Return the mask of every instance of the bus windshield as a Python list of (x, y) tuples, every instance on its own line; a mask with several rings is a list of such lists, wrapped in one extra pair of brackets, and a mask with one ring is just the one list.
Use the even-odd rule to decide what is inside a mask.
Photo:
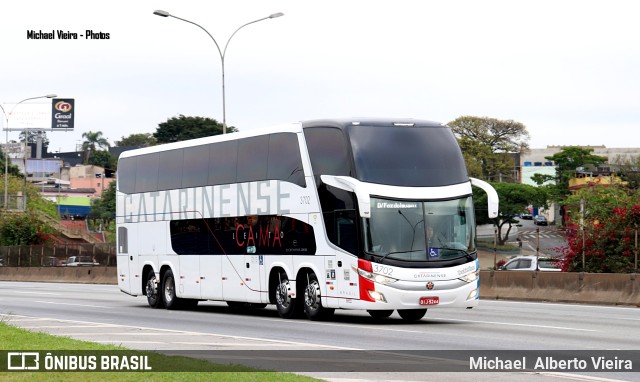
[(349, 127), (348, 132), (354, 160), (355, 170), (355, 177), (363, 182), (408, 187), (436, 187), (469, 182), (464, 160), (454, 135), (448, 127), (442, 126), (384, 126), (358, 125)]
[(365, 251), (371, 255), (378, 256), (382, 259), (390, 259), (402, 261), (422, 262), (451, 260), (466, 256), (475, 251), (475, 239), (474, 214), (472, 198), (469, 196), (458, 199), (441, 201), (404, 201), (375, 198), (371, 198), (371, 217), (364, 220)]

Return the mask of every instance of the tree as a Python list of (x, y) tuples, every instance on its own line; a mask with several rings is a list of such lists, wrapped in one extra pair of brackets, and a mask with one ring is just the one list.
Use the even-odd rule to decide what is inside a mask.
[(627, 187), (631, 190), (636, 190), (640, 189), (640, 155), (638, 156), (627, 157), (625, 156), (619, 156), (612, 162), (618, 166), (618, 174), (623, 180), (627, 182)]
[[(477, 224), (483, 224), (492, 223), (497, 227), (498, 233), (498, 244), (502, 245), (509, 240), (509, 235), (513, 224), (519, 222), (515, 218), (518, 214), (523, 212), (528, 205), (546, 206), (547, 196), (546, 189), (523, 184), (511, 183), (491, 183), (498, 193), (499, 199), (499, 210), (498, 217), (494, 219), (488, 218), (486, 209), (487, 197), (485, 192), (474, 187), (474, 202), (476, 206), (476, 218)], [(507, 226), (506, 232), (502, 235), (502, 230), (506, 224)]]
[[(160, 144), (165, 143), (169, 143), (204, 137), (222, 134), (223, 130), (222, 124), (213, 119), (204, 117), (188, 117), (180, 114), (178, 117), (173, 117), (164, 122), (159, 124), (157, 129), (153, 136)], [(238, 130), (234, 127), (227, 127), (227, 132), (235, 132)]]
[(510, 178), (514, 165), (514, 160), (510, 154), (515, 153), (520, 153), (528, 149), (529, 134), (524, 124), (510, 120), (501, 120), (485, 117), (463, 116), (448, 123), (458, 140), (464, 155), (470, 174), (481, 174), (476, 176), (486, 179)]
[(153, 146), (158, 143), (156, 138), (150, 133), (135, 133), (130, 135), (126, 137), (123, 136), (120, 140), (115, 142), (115, 145), (120, 147), (131, 146)]
[(43, 222), (34, 214), (30, 212), (21, 212), (19, 213), (3, 213), (0, 220), (0, 245), (6, 246), (25, 245), (39, 245), (44, 244), (51, 240), (54, 233), (54, 231), (48, 224)]
[(42, 137), (42, 145), (44, 146), (48, 146), (49, 144), (49, 140), (44, 131), (28, 130), (26, 130), (19, 133), (19, 141), (23, 143), (24, 143), (25, 139), (25, 132), (29, 133), (28, 134), (28, 139), (27, 143), (30, 144), (35, 144), (37, 143), (37, 139), (39, 136)]
[(106, 169), (115, 169), (117, 161), (115, 157), (108, 151), (104, 150), (100, 150), (93, 152), (93, 155), (88, 159), (87, 164), (98, 166), (102, 167)]
[[(14, 176), (19, 177), (23, 177), (22, 173), (20, 172), (19, 167), (11, 163), (10, 159), (9, 161), (8, 170), (8, 174)], [(5, 167), (5, 153), (0, 148), (0, 169), (2, 172), (2, 177), (4, 177)]]
[(567, 246), (561, 248), (563, 271), (629, 273), (636, 272), (634, 261), (634, 248), (635, 236), (640, 226), (640, 193), (616, 187), (603, 187), (591, 186), (580, 190), (567, 198), (567, 212), (570, 216), (570, 221), (577, 223), (583, 222), (582, 227), (576, 226), (575, 234), (569, 238)]
[(86, 139), (82, 142), (82, 149), (85, 153), (85, 163), (88, 163), (89, 158), (92, 154), (96, 152), (97, 147), (103, 149), (107, 148), (108, 149), (110, 145), (107, 139), (103, 137), (103, 133), (100, 131), (92, 132), (94, 131), (89, 131), (82, 134), (82, 138)]
[(91, 208), (91, 215), (93, 218), (102, 220), (103, 222), (107, 224), (114, 219), (115, 215), (116, 207), (116, 182), (111, 182), (106, 190), (102, 193), (102, 197), (93, 201)]
[(608, 158), (591, 154), (594, 149), (590, 148), (585, 148), (574, 146), (562, 148), (560, 152), (544, 158), (554, 162), (556, 166), (556, 173), (553, 199), (561, 200), (570, 194), (569, 187), (569, 180), (575, 176), (576, 172), (576, 168), (588, 164), (598, 165), (607, 162)]

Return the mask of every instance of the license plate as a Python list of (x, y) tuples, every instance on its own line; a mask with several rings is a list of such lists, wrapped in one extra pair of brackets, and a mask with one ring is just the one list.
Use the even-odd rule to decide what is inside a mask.
[(439, 297), (421, 297), (419, 301), (419, 304), (422, 305), (435, 305), (439, 304)]

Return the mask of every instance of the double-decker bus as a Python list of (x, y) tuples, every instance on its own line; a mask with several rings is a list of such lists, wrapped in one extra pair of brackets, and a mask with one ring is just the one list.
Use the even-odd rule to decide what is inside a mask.
[(230, 307), (263, 307), (273, 303), (283, 319), (305, 315), (310, 319), (320, 319), (339, 309), (367, 310), (374, 318), (388, 317), (396, 310), (404, 320), (420, 320), (429, 308), (451, 307), (470, 308), (479, 304), (479, 267), (475, 244), (475, 220), (472, 196), (472, 183), (487, 191), (489, 216), (497, 217), (497, 192), (487, 183), (469, 177), (457, 142), (449, 127), (424, 120), (327, 119), (172, 143), (124, 152), (119, 159), (117, 178), (117, 268), (119, 289), (133, 296), (145, 295), (150, 307), (173, 309), (192, 307), (202, 300), (226, 301)]

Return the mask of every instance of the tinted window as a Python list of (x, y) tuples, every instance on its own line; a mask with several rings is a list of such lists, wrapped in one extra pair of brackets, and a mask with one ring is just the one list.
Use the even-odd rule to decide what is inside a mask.
[(140, 193), (144, 192), (155, 191), (157, 187), (158, 178), (159, 154), (150, 154), (139, 156), (136, 163), (136, 173), (134, 178), (135, 182), (135, 192)]
[(207, 184), (209, 172), (209, 161), (210, 149), (208, 145), (203, 145), (201, 146), (191, 147), (184, 150), (183, 168), (182, 175), (182, 188), (203, 186)]
[(304, 130), (305, 138), (307, 145), (314, 175), (325, 175), (350, 176), (350, 163), (346, 142), (344, 136), (340, 130), (335, 128), (308, 128)]
[(160, 153), (159, 168), (158, 187), (159, 190), (164, 190), (177, 189), (181, 188), (183, 165), (183, 149), (173, 150)]
[(170, 222), (171, 242), (172, 249), (179, 255), (188, 254), (221, 254), (231, 255), (254, 254), (280, 254), (313, 255), (316, 251), (315, 239), (313, 227), (299, 220), (287, 217), (273, 215), (251, 216), (198, 219), (176, 220)]
[(117, 178), (117, 183), (119, 191), (128, 194), (135, 193), (135, 183), (136, 161), (136, 157), (132, 157), (130, 158), (121, 158), (118, 163)]
[(226, 142), (215, 143), (210, 145), (209, 183), (213, 185), (218, 184), (228, 184), (236, 182), (236, 174), (238, 150), (238, 141), (228, 141)]
[(402, 186), (413, 186), (418, 187), (451, 185), (469, 181), (464, 160), (461, 151), (453, 134), (449, 128), (445, 127), (361, 126), (350, 126), (348, 131), (355, 164), (356, 176), (359, 180), (372, 183)]
[(268, 162), (267, 179), (282, 180), (296, 184), (305, 187), (304, 175), (297, 136), (293, 133), (279, 133), (270, 135), (269, 144), (269, 153)]
[(237, 177), (236, 182), (240, 183), (267, 179), (267, 168), (269, 140), (269, 136), (259, 136), (240, 140), (238, 144)]

